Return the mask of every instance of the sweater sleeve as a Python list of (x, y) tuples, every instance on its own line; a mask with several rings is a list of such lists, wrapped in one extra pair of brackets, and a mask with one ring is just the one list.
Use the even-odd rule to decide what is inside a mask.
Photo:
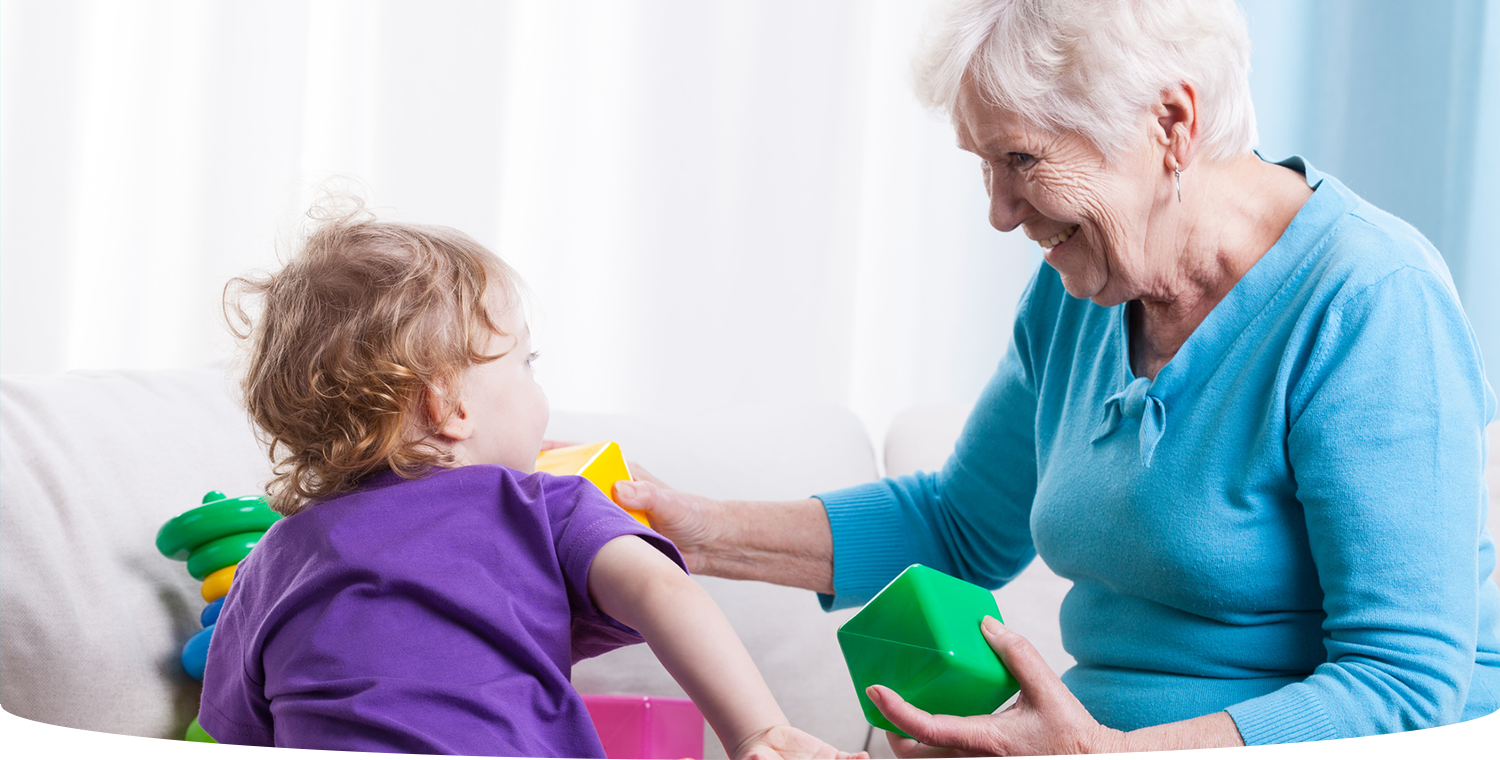
[(1037, 483), (1035, 432), (1036, 396), (1025, 328), (1030, 305), (1037, 289), (1035, 279), (1022, 300), (1011, 345), (976, 404), (951, 455), (940, 472), (901, 476), (815, 496), (824, 503), (833, 537), (834, 595), (818, 595), (825, 609), (836, 609), (864, 604), (910, 564), (923, 564), (988, 588), (998, 588), (1021, 572), (1035, 555), (1028, 519)]
[(1323, 596), (1325, 662), (1303, 681), (1227, 708), (1248, 745), (1367, 735), (1454, 723), (1462, 713), (1475, 660), (1478, 539), (1486, 509), (1484, 430), (1494, 406), (1471, 332), (1449, 284), (1432, 273), (1407, 266), (1330, 306), (1302, 375), (1290, 392), (1288, 453)]

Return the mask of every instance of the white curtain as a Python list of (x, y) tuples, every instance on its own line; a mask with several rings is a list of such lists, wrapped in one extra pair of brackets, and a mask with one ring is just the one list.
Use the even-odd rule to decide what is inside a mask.
[(847, 405), (879, 436), (894, 413), (915, 402), (971, 402), (1004, 351), (1016, 301), (1039, 258), (1033, 243), (988, 228), (977, 160), (955, 148), (950, 127), (915, 104), (905, 72), (926, 2), (481, 1), (59, 2), (4, 0), (0, 17), (0, 212), (2, 371), (25, 374), (73, 369), (197, 366), (225, 359), (234, 349), (219, 312), (220, 289), (230, 276), (275, 265), (292, 245), (305, 208), (330, 177), (353, 183), (388, 218), (450, 225), (470, 233), (519, 269), (536, 295), (540, 377), (557, 409), (617, 412), (693, 411), (730, 403), (818, 399)]

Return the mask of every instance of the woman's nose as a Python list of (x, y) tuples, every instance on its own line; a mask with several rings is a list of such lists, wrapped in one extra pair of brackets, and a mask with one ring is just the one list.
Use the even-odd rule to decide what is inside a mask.
[(1010, 184), (998, 179), (992, 179), (988, 186), (990, 204), (989, 209), (989, 221), (994, 228), (1002, 232), (1008, 232), (1016, 228), (1033, 213), (1032, 207)]

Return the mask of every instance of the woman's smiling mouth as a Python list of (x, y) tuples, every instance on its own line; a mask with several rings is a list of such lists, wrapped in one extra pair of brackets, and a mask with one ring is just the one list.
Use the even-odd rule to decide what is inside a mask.
[(1045, 249), (1053, 249), (1067, 240), (1078, 231), (1079, 225), (1075, 224), (1054, 236), (1044, 240), (1037, 241), (1040, 246)]

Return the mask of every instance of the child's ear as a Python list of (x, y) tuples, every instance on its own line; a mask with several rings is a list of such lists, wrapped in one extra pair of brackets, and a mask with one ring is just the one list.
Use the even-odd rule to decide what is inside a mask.
[(475, 433), (472, 417), (468, 415), (461, 396), (453, 394), (449, 391), (450, 382), (440, 380), (429, 386), (423, 396), (428, 416), (435, 428), (436, 433), (448, 439), (456, 441), (468, 440)]

